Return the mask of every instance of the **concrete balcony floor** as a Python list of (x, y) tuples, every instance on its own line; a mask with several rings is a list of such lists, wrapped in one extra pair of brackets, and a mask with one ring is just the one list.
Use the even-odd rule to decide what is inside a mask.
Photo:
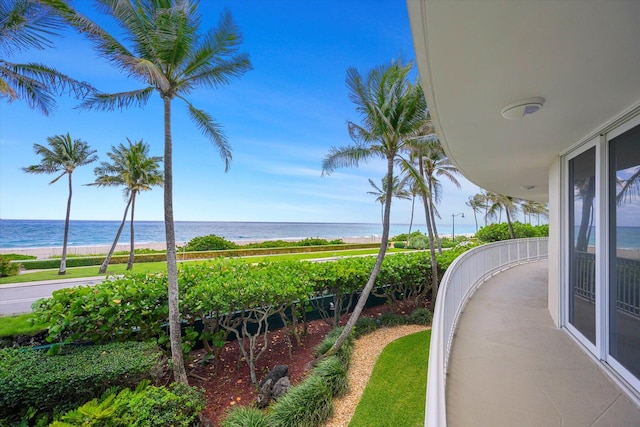
[(567, 333), (555, 327), (547, 309), (547, 261), (542, 261), (513, 268), (495, 276), (481, 286), (470, 300), (461, 317), (453, 343), (447, 380), (447, 418), (449, 426), (546, 426), (640, 426), (640, 410), (576, 343)]

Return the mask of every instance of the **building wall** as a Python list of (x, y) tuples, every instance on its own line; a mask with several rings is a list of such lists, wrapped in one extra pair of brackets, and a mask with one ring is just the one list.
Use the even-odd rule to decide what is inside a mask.
[(561, 246), (561, 186), (561, 164), (560, 157), (556, 156), (549, 168), (549, 238), (548, 249), (549, 253), (548, 262), (548, 309), (556, 327), (561, 327), (561, 259), (562, 255)]

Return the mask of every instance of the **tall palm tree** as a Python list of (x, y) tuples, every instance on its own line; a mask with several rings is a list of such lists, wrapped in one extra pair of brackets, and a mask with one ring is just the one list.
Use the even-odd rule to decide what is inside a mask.
[(171, 348), (175, 381), (182, 383), (188, 383), (182, 355), (173, 205), (172, 132), (171, 123), (172, 101), (177, 98), (186, 104), (188, 114), (196, 126), (214, 145), (220, 154), (227, 170), (232, 159), (230, 146), (219, 124), (205, 111), (197, 108), (185, 97), (198, 88), (216, 88), (229, 83), (232, 78), (241, 76), (252, 68), (247, 54), (238, 52), (242, 37), (229, 12), (223, 13), (217, 27), (201, 34), (200, 27), (201, 22), (197, 0), (97, 0), (99, 9), (113, 18), (125, 33), (120, 41), (61, 0), (40, 0), (52, 6), (93, 43), (95, 50), (123, 72), (142, 83), (142, 88), (110, 94), (99, 93), (83, 101), (82, 108), (109, 111), (135, 106), (144, 106), (154, 92), (161, 96), (163, 103), (164, 127), (164, 215), (166, 236), (169, 304), (169, 324)]
[(86, 185), (99, 187), (118, 186), (124, 186), (124, 195), (127, 201), (122, 221), (119, 227), (113, 243), (107, 256), (99, 269), (100, 273), (105, 273), (118, 242), (126, 221), (128, 211), (131, 206), (130, 229), (130, 250), (127, 269), (131, 269), (133, 265), (135, 252), (134, 231), (134, 217), (136, 196), (141, 192), (151, 190), (153, 186), (160, 186), (164, 183), (159, 163), (163, 160), (160, 156), (149, 156), (149, 145), (141, 140), (133, 144), (127, 137), (128, 146), (121, 144), (117, 147), (112, 146), (112, 151), (106, 154), (111, 159), (111, 163), (103, 162), (93, 170), (97, 181)]
[(511, 240), (516, 238), (513, 226), (513, 219), (518, 214), (520, 199), (510, 196), (488, 192), (487, 197), (489, 201), (489, 211), (492, 212), (499, 210), (500, 212), (505, 211), (505, 212)]
[(455, 176), (461, 174), (458, 170), (450, 161), (446, 155), (443, 148), (438, 140), (428, 143), (426, 152), (423, 153), (424, 158), (422, 164), (424, 174), (428, 189), (428, 204), (430, 212), (429, 218), (432, 222), (432, 227), (438, 246), (439, 253), (441, 254), (442, 250), (435, 220), (436, 217), (441, 218), (436, 207), (442, 200), (442, 185), (438, 177), (445, 177), (459, 189), (462, 187)]
[[(322, 174), (329, 174), (339, 167), (357, 166), (362, 162), (375, 158), (380, 158), (386, 161), (387, 171), (385, 179), (387, 183), (394, 183), (394, 161), (401, 158), (407, 143), (418, 131), (427, 115), (427, 107), (420, 85), (410, 83), (408, 77), (412, 67), (411, 63), (404, 65), (399, 61), (394, 61), (390, 65), (377, 67), (370, 71), (365, 80), (355, 68), (348, 68), (346, 82), (350, 92), (350, 97), (361, 116), (361, 125), (348, 121), (348, 129), (354, 145), (331, 149), (322, 162)], [(341, 347), (353, 328), (371, 292), (385, 255), (388, 243), (390, 211), (394, 185), (387, 185), (383, 221), (383, 229), (380, 249), (372, 272), (344, 329), (327, 355), (335, 354)]]
[[(384, 206), (386, 202), (387, 198), (387, 181), (384, 177), (382, 180), (382, 188), (378, 187), (372, 179), (368, 180), (369, 184), (374, 188), (374, 191), (368, 191), (367, 194), (376, 196), (376, 202), (379, 202), (381, 205), (381, 220), (384, 221)], [(404, 183), (399, 182), (399, 177), (394, 176), (393, 180), (392, 191), (392, 197), (399, 199), (411, 200), (411, 193), (404, 188)]]
[[(476, 233), (478, 230), (478, 225), (477, 214), (482, 212), (482, 209), (485, 207), (483, 195), (477, 194), (473, 196), (469, 196), (468, 200), (465, 204), (471, 208), (474, 214), (475, 225)], [(485, 223), (486, 226), (486, 220)]]
[(70, 93), (79, 98), (83, 97), (94, 90), (90, 84), (77, 81), (45, 65), (35, 63), (21, 64), (10, 62), (5, 58), (15, 53), (22, 52), (31, 48), (42, 50), (53, 46), (48, 37), (56, 34), (62, 27), (63, 22), (55, 15), (51, 9), (34, 0), (0, 0), (0, 51), (3, 56), (0, 60), (0, 98), (6, 98), (9, 103), (18, 100), (24, 100), (30, 108), (38, 110), (47, 117), (55, 107), (54, 94)]
[(68, 175), (68, 195), (63, 242), (62, 257), (58, 273), (60, 275), (66, 274), (66, 258), (71, 205), (72, 197), (72, 174), (77, 167), (83, 166), (91, 163), (97, 160), (96, 150), (91, 150), (87, 143), (78, 139), (72, 140), (68, 132), (66, 135), (58, 135), (47, 138), (49, 148), (39, 144), (34, 144), (34, 152), (41, 157), (40, 163), (22, 168), (23, 172), (37, 174), (59, 174), (48, 184), (53, 184), (65, 175)]

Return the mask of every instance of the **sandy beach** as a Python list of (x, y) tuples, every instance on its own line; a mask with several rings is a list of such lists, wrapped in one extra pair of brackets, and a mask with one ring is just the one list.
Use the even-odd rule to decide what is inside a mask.
[[(6, 249), (0, 248), (0, 254), (7, 254), (9, 253), (35, 256), (39, 259), (45, 259), (56, 256), (61, 256), (62, 252), (62, 247), (45, 247), (41, 248), (12, 248)], [(97, 255), (109, 253), (110, 245), (98, 245), (94, 246), (71, 246), (67, 247), (67, 255)], [(379, 243), (381, 239), (378, 235), (373, 237), (364, 237), (360, 238), (350, 237), (346, 237), (340, 238), (346, 243)], [(144, 243), (135, 243), (135, 249), (145, 249), (166, 250), (166, 242), (148, 242)], [(116, 252), (129, 250), (129, 243), (125, 244), (118, 244), (116, 247)], [(250, 241), (244, 240), (233, 241), (239, 245), (259, 242), (261, 241), (255, 240)], [(177, 246), (183, 246), (187, 242), (176, 242)], [(333, 240), (333, 238), (327, 238), (327, 240)], [(281, 239), (290, 241), (293, 239)]]

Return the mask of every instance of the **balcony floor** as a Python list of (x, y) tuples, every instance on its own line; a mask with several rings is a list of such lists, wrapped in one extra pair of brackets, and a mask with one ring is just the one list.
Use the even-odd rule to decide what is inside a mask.
[(605, 375), (591, 358), (563, 331), (555, 327), (547, 309), (547, 261), (542, 261), (512, 268), (490, 279), (477, 290), (462, 314), (453, 343), (447, 380), (447, 419), (449, 427), (464, 426), (640, 426), (640, 409)]

